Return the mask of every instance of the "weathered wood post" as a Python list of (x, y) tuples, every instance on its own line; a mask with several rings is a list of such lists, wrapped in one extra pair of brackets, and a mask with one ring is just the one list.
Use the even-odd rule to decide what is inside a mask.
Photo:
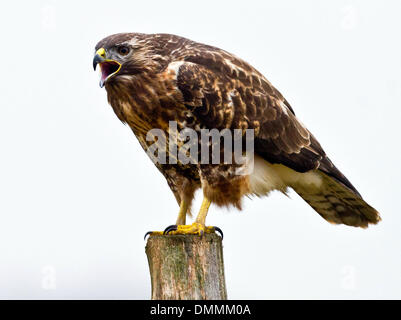
[(146, 249), (150, 271), (152, 292), (151, 298), (154, 300), (168, 300), (172, 299), (179, 300), (206, 300), (227, 299), (227, 295), (225, 281), (222, 242), (221, 237), (215, 234), (207, 234), (202, 237), (194, 235), (186, 235), (150, 236), (147, 242)]

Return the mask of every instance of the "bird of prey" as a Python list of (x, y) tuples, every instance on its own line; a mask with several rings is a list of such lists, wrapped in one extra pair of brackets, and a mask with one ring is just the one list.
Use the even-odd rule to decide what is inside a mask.
[[(321, 216), (330, 223), (364, 228), (380, 221), (379, 213), (364, 201), (359, 193), (346, 177), (336, 168), (312, 133), (303, 125), (286, 99), (262, 74), (245, 61), (226, 51), (213, 46), (202, 44), (176, 35), (164, 34), (122, 33), (106, 37), (96, 45), (93, 62), (94, 70), (98, 64), (101, 71), (100, 86), (106, 88), (108, 101), (119, 119), (130, 127), (145, 151), (153, 142), (146, 139), (147, 133), (155, 127), (167, 132), (170, 121), (175, 121), (179, 130), (190, 128), (198, 132), (202, 129), (253, 130), (254, 158), (253, 169), (247, 174), (237, 174), (236, 169), (249, 163), (156, 163), (157, 167), (164, 176), (179, 205), (177, 223), (167, 228), (164, 233), (175, 234), (196, 234), (213, 233), (217, 228), (204, 225), (211, 202), (219, 206), (234, 206), (241, 209), (241, 199), (245, 196), (266, 196), (273, 190), (284, 192), (290, 187), (298, 194)], [(195, 191), (201, 187), (203, 193), (203, 200), (194, 224), (186, 225), (186, 216), (190, 214), (190, 210)], [(223, 152), (226, 145), (220, 145)], [(163, 234), (161, 231), (150, 234)]]

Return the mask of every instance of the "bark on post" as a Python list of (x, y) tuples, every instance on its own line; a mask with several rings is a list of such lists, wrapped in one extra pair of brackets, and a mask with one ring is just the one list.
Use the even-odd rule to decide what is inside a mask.
[(197, 300), (206, 300), (227, 299), (224, 271), (224, 267), (222, 245), (221, 237), (215, 234), (207, 234), (202, 237), (193, 235), (150, 236), (147, 242), (146, 249), (150, 271), (153, 300), (186, 300), (190, 299)]

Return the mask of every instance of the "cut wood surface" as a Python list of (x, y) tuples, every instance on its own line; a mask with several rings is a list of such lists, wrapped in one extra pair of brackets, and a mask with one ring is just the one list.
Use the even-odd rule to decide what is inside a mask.
[(186, 235), (150, 236), (147, 241), (146, 252), (148, 259), (150, 271), (152, 291), (151, 298), (155, 300), (186, 300), (190, 299), (195, 300), (206, 300), (227, 299), (227, 295), (225, 281), (222, 242), (221, 237), (215, 234), (207, 234), (202, 237), (195, 235)]

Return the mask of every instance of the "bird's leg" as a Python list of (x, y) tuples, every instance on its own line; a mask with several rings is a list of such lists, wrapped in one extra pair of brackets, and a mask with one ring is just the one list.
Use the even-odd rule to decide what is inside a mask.
[(168, 227), (164, 232), (166, 234), (193, 234), (201, 236), (206, 233), (213, 233), (217, 230), (219, 232), (223, 235), (221, 230), (216, 227), (209, 227), (205, 226), (205, 222), (208, 211), (211, 203), (208, 198), (204, 197), (202, 203), (200, 210), (198, 214), (194, 223), (190, 225), (183, 225), (179, 224), (172, 226)]
[(188, 209), (188, 202), (184, 200), (181, 200), (179, 213), (177, 218), (176, 225), (185, 225), (186, 221), (186, 217)]
[(201, 225), (205, 226), (205, 222), (208, 211), (211, 203), (210, 200), (205, 197), (204, 197), (202, 202), (201, 207), (197, 216), (196, 219), (195, 223), (199, 223)]
[(206, 233), (215, 233), (217, 230), (223, 238), (223, 233), (220, 228), (211, 226), (205, 226), (205, 222), (208, 211), (211, 203), (210, 200), (204, 197), (200, 210), (198, 214), (194, 223), (190, 225), (185, 225), (186, 218), (186, 214), (188, 209), (188, 203), (185, 201), (181, 201), (179, 213), (177, 220), (177, 224), (169, 226), (162, 232), (158, 231), (148, 232), (145, 235), (145, 239), (147, 235), (164, 235), (168, 234), (177, 235), (177, 234), (184, 235), (188, 234), (199, 235), (201, 236)]

